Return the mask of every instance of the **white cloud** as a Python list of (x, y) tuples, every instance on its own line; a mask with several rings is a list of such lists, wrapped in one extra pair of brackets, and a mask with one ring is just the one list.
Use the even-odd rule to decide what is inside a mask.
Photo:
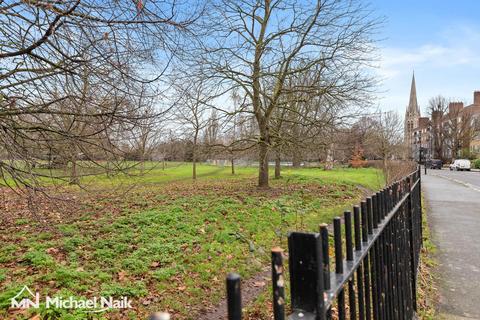
[(410, 73), (412, 69), (417, 68), (435, 67), (440, 68), (452, 68), (467, 65), (480, 65), (480, 32), (476, 32), (473, 28), (462, 26), (456, 27), (450, 27), (444, 31), (440, 32), (440, 37), (438, 41), (425, 44), (415, 48), (387, 47), (382, 49), (382, 58), (380, 64), (379, 74), (386, 78), (394, 77), (406, 72)]
[(458, 97), (468, 103), (474, 90), (480, 89), (480, 47), (480, 29), (462, 25), (455, 26), (448, 26), (436, 34), (432, 34), (429, 41), (416, 47), (389, 46), (382, 49), (382, 59), (377, 74), (384, 80), (381, 89), (383, 93), (380, 102), (381, 109), (392, 110), (398, 110), (402, 115), (408, 100), (412, 71), (415, 70), (417, 81), (417, 93), (420, 105), (425, 107), (429, 98), (435, 95), (441, 94), (447, 97)]
[(435, 67), (440, 68), (453, 68), (463, 65), (476, 64), (480, 63), (480, 49), (477, 49), (472, 46), (445, 46), (433, 44), (427, 44), (417, 48), (410, 49), (396, 48), (385, 48), (383, 51), (379, 72), (383, 77), (394, 77), (407, 71), (411, 72), (412, 69), (417, 68)]

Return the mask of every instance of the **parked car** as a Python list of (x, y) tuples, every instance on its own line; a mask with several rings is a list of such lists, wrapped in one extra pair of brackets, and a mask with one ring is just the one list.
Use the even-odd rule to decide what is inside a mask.
[(425, 164), (428, 169), (442, 169), (443, 163), (441, 160), (437, 159), (430, 159), (426, 161), (426, 164)]
[(454, 170), (459, 171), (465, 170), (470, 171), (471, 169), (471, 164), (470, 160), (464, 159), (457, 159), (451, 164), (450, 165), (450, 170)]

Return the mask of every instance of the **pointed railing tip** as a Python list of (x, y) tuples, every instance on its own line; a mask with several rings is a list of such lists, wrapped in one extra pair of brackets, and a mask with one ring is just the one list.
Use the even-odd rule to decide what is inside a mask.
[(237, 273), (231, 272), (233, 273), (228, 273), (227, 276), (227, 280), (231, 280), (233, 281), (240, 280), (241, 276)]
[(170, 320), (171, 318), (170, 314), (166, 312), (156, 312), (150, 316), (149, 320)]

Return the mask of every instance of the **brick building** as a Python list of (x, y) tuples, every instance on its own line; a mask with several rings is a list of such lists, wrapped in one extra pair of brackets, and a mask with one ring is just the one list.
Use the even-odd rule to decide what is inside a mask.
[(470, 152), (476, 155), (480, 155), (480, 91), (474, 91), (474, 97), (473, 104), (469, 105), (464, 108), (464, 112), (469, 112), (472, 116), (471, 122), (473, 122), (473, 126), (477, 128), (473, 138), (469, 142), (469, 146)]
[(427, 117), (420, 117), (418, 122), (418, 126), (413, 130), (413, 142), (412, 140), (413, 149), (412, 158), (418, 161), (432, 158), (432, 154), (433, 150), (432, 146), (431, 125), (431, 120)]
[(439, 157), (436, 151), (435, 144), (438, 140), (433, 137), (435, 130), (443, 130), (443, 137), (441, 140), (443, 153), (440, 157), (447, 160), (462, 157), (480, 157), (480, 91), (475, 91), (474, 94), (473, 104), (465, 106), (463, 102), (450, 102), (447, 109), (444, 113), (437, 111), (432, 113), (431, 118), (427, 117), (421, 117), (420, 110), (417, 100), (415, 77), (413, 74), (411, 86), (409, 104), (406, 109), (404, 129), (404, 140), (406, 147), (406, 158), (418, 161)]

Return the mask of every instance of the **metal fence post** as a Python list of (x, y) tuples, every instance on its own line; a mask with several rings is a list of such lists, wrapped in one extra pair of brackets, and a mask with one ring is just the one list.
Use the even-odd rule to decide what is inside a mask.
[[(352, 213), (349, 211), (345, 211), (344, 214), (345, 231), (346, 251), (347, 264), (353, 264), (354, 256), (354, 245), (353, 241), (352, 220)], [(356, 294), (354, 276), (352, 276), (348, 283), (348, 298), (349, 303), (350, 319), (356, 319)]]
[[(367, 252), (364, 261), (364, 288), (365, 292), (364, 296), (365, 300), (365, 315), (367, 320), (371, 320), (372, 316), (371, 301), (374, 299), (371, 299), (371, 295), (373, 295), (372, 286), (372, 282), (371, 271), (373, 268), (373, 264), (370, 269), (370, 264), (372, 252)], [(362, 229), (362, 240), (368, 244), (368, 236), (372, 234), (373, 230), (371, 210), (371, 198), (367, 198), (366, 200), (361, 203)]]
[[(335, 217), (333, 221), (334, 229), (334, 237), (335, 259), (335, 274), (343, 274), (344, 269), (343, 262), (342, 242), (341, 227), (341, 220), (339, 217)], [(339, 292), (337, 300), (338, 320), (345, 320), (345, 292), (343, 288)]]
[[(322, 260), (323, 274), (324, 290), (326, 291), (331, 288), (330, 277), (330, 268), (329, 245), (329, 233), (327, 224), (320, 224), (319, 229), (322, 245)], [(326, 312), (325, 317), (327, 320), (331, 319), (332, 313), (332, 309), (328, 308), (325, 312)]]
[(414, 216), (415, 218), (415, 205), (413, 202), (414, 200), (412, 196), (413, 191), (412, 189), (413, 183), (410, 175), (407, 179), (409, 187), (408, 194), (408, 206), (407, 215), (409, 234), (409, 240), (410, 246), (409, 251), (411, 259), (411, 278), (412, 304), (413, 310), (417, 311), (416, 298), (416, 266), (415, 237), (414, 232), (415, 234)]
[(417, 170), (419, 171), (418, 176), (418, 196), (420, 218), (420, 235), (422, 240), (421, 243), (421, 247), (423, 247), (423, 230), (422, 225), (423, 221), (422, 210), (422, 206), (421, 187), (421, 177), (419, 173), (420, 173), (420, 168)]
[(241, 320), (242, 316), (241, 301), (241, 293), (240, 284), (241, 278), (239, 274), (233, 273), (228, 273), (226, 281), (227, 288), (228, 310), (228, 320)]
[[(359, 320), (365, 320), (365, 307), (363, 275), (363, 265), (361, 262), (358, 267), (356, 272), (357, 280), (358, 306), (358, 316)], [(360, 206), (354, 206), (354, 221), (355, 243), (355, 251), (360, 252), (362, 249), (361, 226)], [(362, 204), (363, 207), (363, 201)]]
[(285, 283), (283, 263), (283, 250), (277, 247), (272, 249), (271, 253), (272, 271), (272, 279), (273, 301), (273, 306), (274, 320), (285, 320)]
[(292, 319), (308, 319), (325, 320), (324, 279), (323, 281), (322, 251), (322, 243), (320, 234), (316, 233), (307, 233), (293, 232), (288, 235), (289, 259), (291, 296), (291, 301), (293, 312)]

